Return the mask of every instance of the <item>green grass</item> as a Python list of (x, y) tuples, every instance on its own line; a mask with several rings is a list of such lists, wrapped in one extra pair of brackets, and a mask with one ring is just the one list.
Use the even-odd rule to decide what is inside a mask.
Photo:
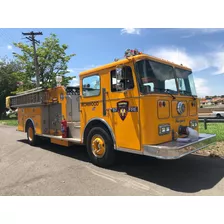
[(216, 141), (224, 141), (224, 123), (207, 123), (207, 127), (206, 131), (204, 128), (204, 124), (203, 123), (199, 123), (199, 132), (202, 133), (212, 134), (216, 134)]
[(17, 116), (14, 114), (12, 114), (7, 117), (9, 118), (5, 118), (1, 120), (0, 118), (0, 124), (12, 126), (17, 126), (18, 125)]
[(10, 119), (6, 120), (0, 120), (0, 124), (12, 126), (17, 126), (18, 125), (18, 121), (14, 119)]

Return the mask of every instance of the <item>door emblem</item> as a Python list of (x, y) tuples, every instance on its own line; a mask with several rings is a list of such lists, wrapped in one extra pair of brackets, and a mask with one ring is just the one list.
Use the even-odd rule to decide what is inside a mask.
[(122, 102), (118, 102), (117, 105), (117, 110), (121, 119), (124, 121), (128, 113), (128, 109), (129, 103), (128, 101), (120, 101)]

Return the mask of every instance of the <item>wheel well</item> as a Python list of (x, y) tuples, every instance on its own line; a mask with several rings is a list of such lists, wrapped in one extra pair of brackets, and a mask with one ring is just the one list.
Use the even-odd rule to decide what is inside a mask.
[(91, 121), (86, 127), (84, 132), (84, 136), (83, 141), (85, 145), (86, 143), (88, 134), (90, 130), (94, 127), (101, 127), (108, 132), (108, 133), (111, 137), (114, 144), (115, 146), (115, 140), (113, 135), (112, 137), (112, 134), (107, 125), (103, 122), (99, 120), (93, 120), (95, 121)]
[(28, 125), (31, 124), (32, 124), (34, 128), (35, 128), (33, 124), (33, 121), (30, 119), (29, 118), (26, 122), (25, 128), (25, 132), (29, 131), (28, 130)]

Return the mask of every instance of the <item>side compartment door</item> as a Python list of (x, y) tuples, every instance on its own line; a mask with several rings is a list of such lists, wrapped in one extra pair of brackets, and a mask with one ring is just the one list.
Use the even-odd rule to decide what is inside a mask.
[(140, 150), (140, 138), (139, 105), (139, 101), (137, 84), (135, 79), (133, 75), (133, 68), (130, 66), (125, 66), (121, 68), (121, 76), (119, 77), (115, 69), (110, 71), (110, 83), (111, 81), (110, 89), (108, 89), (108, 96), (109, 94), (107, 106), (111, 107), (110, 108), (110, 122), (112, 125), (115, 134), (117, 146), (119, 148), (136, 150)]

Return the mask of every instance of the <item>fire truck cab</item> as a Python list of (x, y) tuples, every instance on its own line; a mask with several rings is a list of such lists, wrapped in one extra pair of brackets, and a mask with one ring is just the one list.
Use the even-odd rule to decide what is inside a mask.
[(75, 144), (82, 144), (86, 145), (89, 157), (94, 164), (105, 167), (113, 164), (116, 150), (154, 157), (161, 159), (177, 159), (201, 149), (214, 142), (216, 135), (198, 133), (198, 102), (192, 72), (190, 68), (138, 52), (137, 50), (127, 50), (123, 59), (80, 73), (80, 85), (75, 87), (68, 87), (60, 86), (50, 89), (37, 89), (21, 93), (10, 97), (10, 105), (18, 109), (18, 131), (27, 132), (27, 139), (32, 146), (40, 142), (40, 137), (50, 138), (52, 143), (67, 146)]

